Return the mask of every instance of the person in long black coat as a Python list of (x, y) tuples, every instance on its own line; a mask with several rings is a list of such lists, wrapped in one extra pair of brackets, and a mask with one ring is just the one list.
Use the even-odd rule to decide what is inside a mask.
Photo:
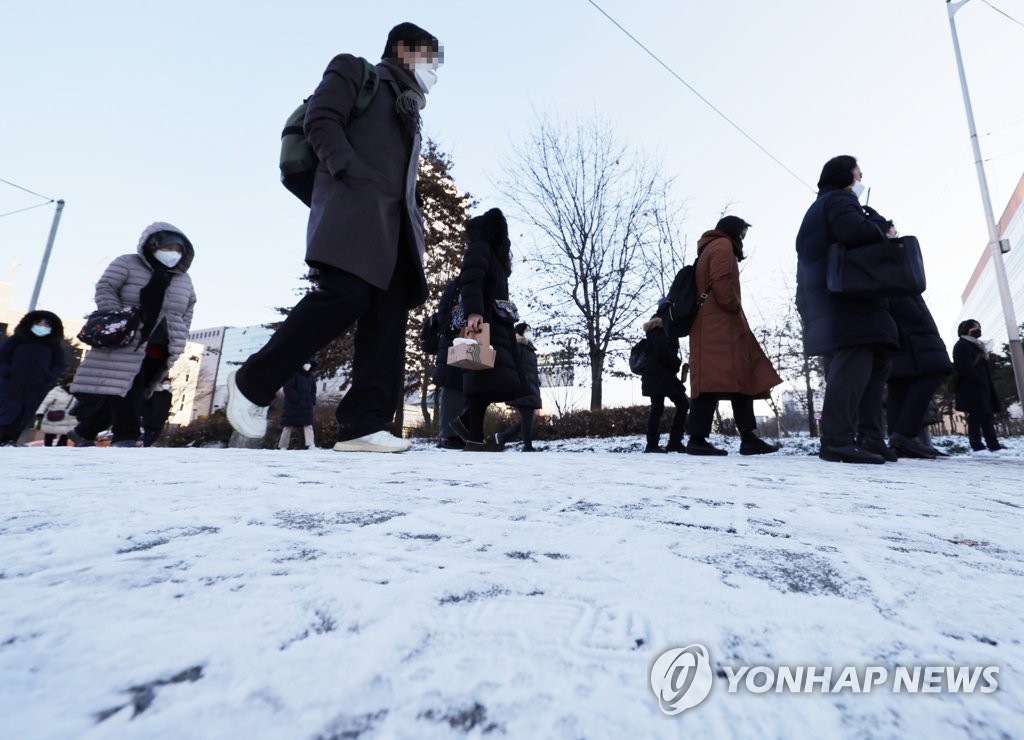
[(527, 389), (513, 323), (498, 318), (494, 301), (509, 299), (508, 278), (511, 272), (511, 247), (506, 219), (500, 209), (494, 208), (468, 221), (466, 228), (467, 246), (459, 279), (461, 299), (470, 333), (478, 332), (484, 322), (490, 326), (491, 345), (495, 351), (495, 366), (490, 369), (464, 372), (463, 391), (466, 398), (464, 411), (452, 422), (452, 427), (464, 439), (466, 451), (500, 450), (496, 444), (492, 447), (485, 444), (483, 428), (487, 406), (492, 403), (508, 401), (526, 393)]
[[(641, 391), (643, 396), (650, 398), (650, 409), (648, 421), (645, 453), (686, 452), (682, 439), (686, 426), (687, 414), (690, 406), (685, 387), (680, 377), (681, 358), (679, 352), (679, 340), (669, 335), (660, 318), (656, 315), (643, 325), (647, 341), (647, 357), (641, 377)], [(676, 409), (670, 430), (667, 448), (659, 447), (660, 436), (659, 429), (660, 420), (664, 411), (666, 398), (672, 401)]]
[(804, 324), (804, 341), (806, 354), (824, 356), (826, 387), (822, 410), (820, 458), (829, 461), (859, 463), (884, 463), (887, 457), (895, 458), (886, 445), (882, 416), (883, 393), (889, 370), (888, 352), (899, 349), (899, 333), (885, 299), (853, 297), (829, 293), (826, 280), (829, 246), (837, 242), (853, 248), (876, 243), (896, 234), (893, 224), (873, 210), (860, 205), (853, 186), (861, 179), (861, 171), (854, 156), (842, 155), (829, 160), (824, 166), (818, 184), (818, 197), (805, 214), (796, 239), (798, 259), (796, 304)]
[(63, 347), (63, 326), (59, 317), (50, 311), (33, 311), (26, 314), (19, 322), (11, 336), (0, 345), (0, 446), (14, 445), (22, 432), (32, 420), (36, 410), (62, 373), (65, 366)]
[(440, 394), (438, 426), (439, 430), (438, 447), (446, 449), (462, 449), (465, 444), (452, 427), (452, 422), (465, 406), (465, 398), (463, 394), (463, 369), (447, 365), (447, 353), (458, 333), (452, 326), (452, 306), (459, 298), (459, 282), (455, 278), (446, 285), (439, 300), (437, 311), (435, 315), (438, 326), (438, 338), (437, 347), (433, 349), (436, 358), (432, 381)]
[(533, 452), (539, 450), (532, 445), (532, 429), (535, 412), (542, 408), (541, 387), (536, 348), (531, 340), (533, 330), (526, 322), (519, 322), (515, 327), (519, 352), (528, 391), (525, 395), (509, 401), (508, 405), (515, 409), (519, 417), (518, 421), (506, 429), (495, 434), (495, 441), (502, 447), (521, 434), (523, 452)]
[(288, 381), (283, 387), (284, 399), (281, 420), (282, 431), (278, 447), (287, 450), (293, 430), (299, 428), (303, 430), (306, 449), (314, 449), (315, 441), (313, 425), (316, 400), (316, 379), (313, 373), (315, 363), (309, 360)]
[(989, 354), (987, 346), (981, 341), (982, 327), (978, 321), (969, 318), (958, 325), (959, 338), (953, 349), (953, 362), (956, 375), (956, 388), (954, 400), (954, 408), (967, 414), (969, 443), (975, 452), (986, 449), (996, 451), (1003, 448), (998, 440), (994, 424), (994, 414), (1001, 412), (1003, 407), (993, 382), (988, 360)]
[(922, 296), (890, 298), (890, 311), (900, 329), (901, 349), (891, 355), (891, 368), (887, 384), (888, 392), (886, 406), (890, 445), (899, 455), (921, 458), (935, 458), (945, 454), (929, 445), (924, 445), (918, 438), (924, 425), (924, 418), (935, 392), (953, 370), (947, 350), (932, 316)]

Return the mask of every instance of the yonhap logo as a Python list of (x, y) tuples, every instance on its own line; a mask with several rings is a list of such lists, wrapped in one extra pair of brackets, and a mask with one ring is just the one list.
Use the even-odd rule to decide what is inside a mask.
[(651, 669), (650, 676), (650, 685), (659, 702), (659, 707), (665, 715), (676, 715), (703, 702), (708, 696), (712, 688), (713, 678), (708, 650), (702, 645), (695, 644), (682, 648), (675, 648), (667, 651), (658, 657)]

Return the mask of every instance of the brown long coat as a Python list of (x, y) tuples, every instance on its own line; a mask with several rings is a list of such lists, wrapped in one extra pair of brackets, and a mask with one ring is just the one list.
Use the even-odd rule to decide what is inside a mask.
[(308, 103), (304, 130), (320, 161), (315, 178), (308, 225), (306, 261), (312, 266), (325, 265), (349, 272), (382, 291), (388, 288), (400, 255), (412, 265), (407, 305), (411, 307), (423, 303), (427, 294), (423, 268), (424, 237), (422, 219), (415, 196), (421, 138), (406, 131), (396, 111), (396, 84), (389, 68), (379, 64), (380, 84), (367, 110), (351, 118), (365, 67), (361, 59), (344, 53), (333, 59)]
[(760, 398), (768, 397), (770, 389), (782, 382), (751, 331), (742, 308), (738, 263), (731, 239), (722, 232), (713, 230), (705, 233), (698, 242), (698, 258), (696, 276), (698, 293), (702, 294), (710, 288), (711, 292), (699, 311), (690, 333), (690, 373), (692, 398), (704, 393), (741, 393)]

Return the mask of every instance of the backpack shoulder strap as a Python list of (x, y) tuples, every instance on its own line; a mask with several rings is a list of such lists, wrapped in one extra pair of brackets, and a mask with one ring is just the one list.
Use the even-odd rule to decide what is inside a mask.
[(353, 113), (357, 115), (365, 111), (369, 106), (378, 89), (380, 81), (380, 75), (375, 65), (371, 64), (367, 59), (361, 58), (363, 65), (363, 73), (360, 86), (360, 90), (353, 108)]

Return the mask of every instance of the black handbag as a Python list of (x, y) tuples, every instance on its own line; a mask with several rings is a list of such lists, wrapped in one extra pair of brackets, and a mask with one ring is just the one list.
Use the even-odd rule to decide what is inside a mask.
[(78, 339), (85, 344), (95, 348), (118, 347), (125, 346), (131, 343), (141, 322), (141, 314), (140, 309), (134, 306), (127, 307), (111, 311), (96, 311), (90, 315), (78, 335)]
[(893, 297), (919, 295), (926, 289), (926, 277), (919, 242), (915, 236), (902, 236), (867, 245), (853, 248), (838, 243), (830, 245), (828, 253), (826, 284), (830, 293), (854, 297)]
[(514, 302), (507, 300), (503, 300), (495, 299), (494, 306), (495, 318), (500, 321), (514, 324), (520, 320), (517, 307)]

